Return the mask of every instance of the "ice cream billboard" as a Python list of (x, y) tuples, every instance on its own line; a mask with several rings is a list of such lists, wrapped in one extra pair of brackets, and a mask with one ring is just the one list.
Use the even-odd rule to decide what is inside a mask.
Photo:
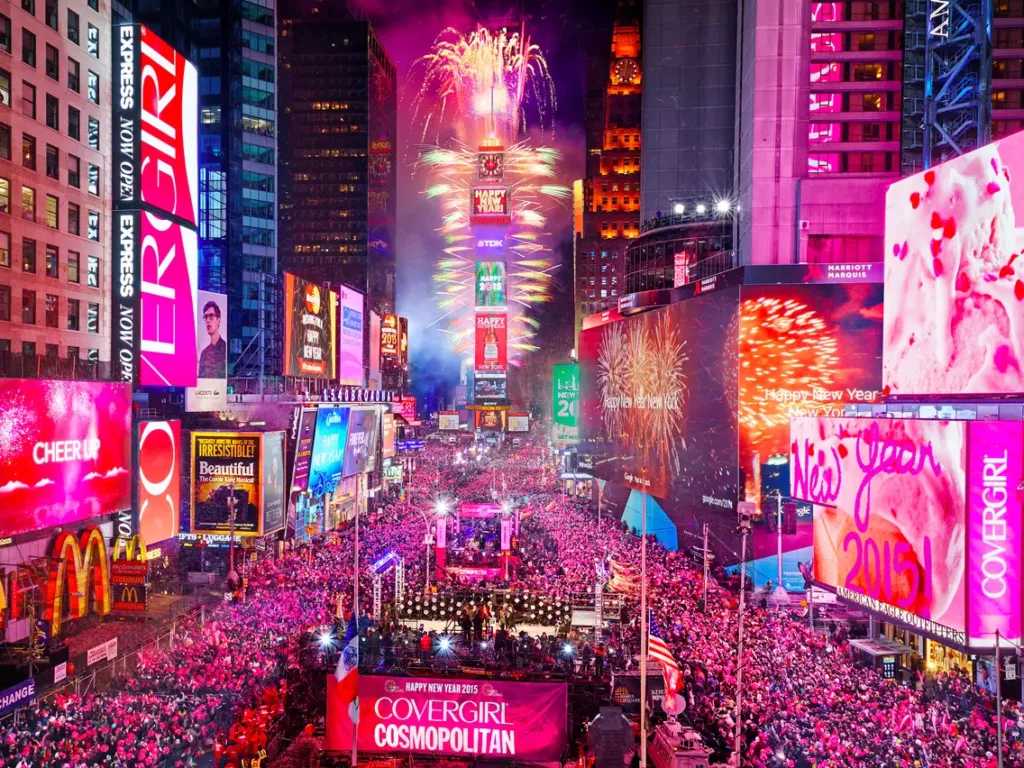
[(263, 525), (262, 530), (264, 535), (283, 529), (285, 524), (284, 511), (285, 484), (284, 479), (285, 468), (284, 463), (284, 432), (264, 432), (262, 444), (263, 492)]
[(1024, 133), (1018, 133), (890, 185), (886, 199), (884, 357), (884, 386), (892, 396), (1010, 394), (1024, 391), (1024, 263), (1018, 257), (1024, 247), (1024, 233), (1015, 220), (1024, 213)]
[[(262, 433), (218, 432), (191, 432), (192, 477), (191, 532), (195, 534), (228, 534), (234, 529), (235, 534), (245, 536), (261, 535), (262, 485), (261, 463), (262, 451)], [(235, 521), (231, 520), (232, 498), (235, 506)]]
[(176, 536), (180, 528), (180, 506), (181, 482), (180, 471), (182, 460), (181, 421), (145, 421), (138, 424), (138, 531), (147, 545), (153, 545)]
[(840, 597), (936, 639), (962, 647), (966, 646), (967, 551), (966, 542), (967, 426), (965, 422), (934, 420), (799, 417), (791, 420), (790, 469), (791, 497), (814, 504), (814, 582), (834, 591)]
[(504, 309), (507, 303), (506, 294), (507, 277), (506, 264), (500, 261), (477, 261), (475, 267), (475, 305), (477, 310), (492, 308)]
[(336, 379), (336, 365), (335, 346), (337, 334), (337, 294), (314, 283), (308, 282), (290, 273), (284, 273), (284, 297), (285, 301), (284, 324), (284, 349), (285, 353), (284, 374), (290, 376)]
[[(416, 753), (538, 762), (559, 761), (567, 743), (567, 684), (562, 683), (395, 677), (359, 675), (357, 690), (348, 692), (348, 675), (340, 682), (331, 674), (327, 681), (327, 710), (326, 749), (351, 751), (353, 729), (361, 752)], [(358, 693), (358, 726), (354, 729), (348, 693)]]
[(482, 225), (507, 224), (511, 222), (511, 215), (510, 192), (508, 187), (473, 187), (470, 218), (471, 225)]
[(308, 488), (314, 495), (319, 496), (332, 491), (336, 488), (342, 477), (343, 464), (348, 432), (350, 409), (346, 407), (320, 406), (318, 410), (309, 477)]
[(381, 425), (382, 441), (382, 458), (390, 458), (395, 456), (395, 419), (394, 414), (386, 413), (382, 415)]
[[(789, 507), (789, 421), (796, 416), (842, 416), (845, 403), (863, 404), (881, 402), (882, 336), (882, 298), (881, 271), (876, 282), (823, 284), (813, 277), (818, 265), (787, 265), (758, 269), (761, 278), (774, 284), (744, 284), (741, 288), (738, 337), (738, 399), (740, 499), (756, 503), (750, 546), (752, 568), (748, 570), (757, 588), (777, 581), (780, 538), (783, 556), (782, 583), (787, 590), (803, 590), (805, 582), (799, 566), (812, 560), (812, 506), (804, 502)], [(779, 537), (779, 505), (796, 519), (783, 518)], [(747, 268), (747, 282), (756, 270)]]
[(372, 407), (353, 407), (350, 412), (347, 441), (344, 458), (342, 476), (347, 477), (373, 471), (376, 467), (376, 455), (378, 436), (378, 417), (377, 410)]
[(75, 381), (0, 379), (0, 470), (0, 536), (5, 537), (52, 526), (67, 525), (90, 518), (132, 509), (131, 408), (131, 387), (125, 384)]
[(185, 393), (186, 410), (190, 412), (220, 411), (227, 408), (227, 348), (228, 326), (227, 295), (198, 291), (198, 312), (196, 328), (198, 370), (196, 387), (187, 387)]
[(364, 324), (364, 294), (343, 285), (338, 290), (339, 308), (338, 355), (339, 359), (338, 372), (339, 383), (343, 385), (363, 386), (365, 377), (363, 354)]
[(476, 372), (505, 373), (507, 366), (507, 315), (503, 313), (481, 313), (477, 312), (475, 318), (475, 368)]

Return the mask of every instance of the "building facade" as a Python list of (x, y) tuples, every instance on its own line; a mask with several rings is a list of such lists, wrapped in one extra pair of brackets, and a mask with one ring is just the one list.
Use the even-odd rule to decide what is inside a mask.
[(577, 336), (583, 316), (614, 307), (623, 289), (623, 255), (630, 240), (639, 234), (640, 212), (640, 192), (641, 92), (644, 75), (642, 70), (640, 13), (638, 3), (620, 0), (613, 29), (609, 56), (592, 58), (588, 69), (585, 114), (586, 142), (586, 177), (580, 186), (578, 195), (582, 211), (581, 234), (577, 235), (575, 254), (575, 327)]
[(0, 11), (0, 376), (105, 378), (109, 376), (110, 340), (111, 89), (111, 12), (108, 0), (84, 0), (72, 3), (58, 0), (26, 0)]
[(382, 315), (395, 311), (397, 71), (368, 21), (338, 21), (336, 15), (314, 9), (299, 10), (282, 20), (279, 34), (281, 81), (281, 268), (316, 282), (348, 285), (367, 295), (367, 308)]

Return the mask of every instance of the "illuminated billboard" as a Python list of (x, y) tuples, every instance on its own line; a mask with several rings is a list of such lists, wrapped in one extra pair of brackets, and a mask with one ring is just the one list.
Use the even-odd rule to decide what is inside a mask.
[[(968, 441), (966, 422), (934, 420), (828, 418), (802, 417), (791, 421), (791, 496), (815, 504), (813, 580), (835, 591), (841, 597), (915, 627), (915, 631), (964, 647), (966, 643), (966, 498)], [(1019, 531), (1019, 503), (1013, 527)]]
[(502, 181), (504, 172), (504, 152), (500, 150), (482, 148), (478, 155), (478, 177), (479, 181), (487, 183), (499, 183)]
[(337, 294), (289, 273), (284, 273), (284, 296), (285, 302), (284, 343), (285, 355), (284, 374), (289, 376), (310, 377), (330, 379), (336, 378)]
[(197, 383), (195, 387), (187, 387), (185, 393), (186, 411), (191, 412), (204, 412), (225, 410), (227, 406), (227, 372), (228, 304), (226, 295), (202, 291), (198, 291), (198, 312), (196, 324), (197, 330)]
[(472, 192), (472, 197), (470, 221), (471, 225), (479, 225), (510, 224), (511, 218), (510, 189), (503, 187), (473, 187)]
[(263, 520), (262, 531), (265, 535), (281, 530), (285, 525), (285, 493), (284, 432), (270, 432), (263, 435), (262, 445), (263, 497), (262, 516)]
[(394, 412), (405, 420), (409, 425), (417, 422), (417, 399), (413, 396), (407, 396), (394, 401), (393, 406)]
[(374, 471), (376, 467), (376, 456), (379, 434), (377, 409), (373, 407), (353, 407), (350, 412), (347, 441), (344, 455), (342, 477), (348, 477)]
[[(328, 674), (327, 683), (327, 721), (325, 743), (326, 749), (351, 751), (354, 732), (359, 752), (394, 752), (446, 755), (462, 758), (489, 756), (497, 759), (550, 762), (559, 761), (567, 743), (568, 702), (566, 682), (542, 682), (477, 681), (455, 684), (429, 679), (359, 675), (358, 690), (347, 691), (344, 683)], [(360, 705), (357, 725), (351, 718), (348, 694), (357, 695)], [(440, 724), (436, 713), (447, 713)]]
[(476, 429), (486, 431), (494, 431), (503, 429), (505, 420), (505, 412), (496, 410), (478, 410), (473, 412), (475, 413), (475, 425)]
[[(196, 534), (228, 534), (233, 528), (236, 535), (257, 536), (261, 534), (263, 481), (262, 474), (262, 433), (220, 432), (193, 432), (191, 437), (192, 475), (191, 533)], [(231, 507), (233, 498), (236, 518), (232, 524)]]
[(1017, 216), (1024, 218), (1024, 203), (1015, 188), (1024, 176), (1024, 133), (1020, 132), (890, 185), (886, 198), (884, 358), (883, 383), (891, 396), (1013, 394), (1024, 391), (1024, 262), (1020, 258)]
[(440, 411), (438, 418), (438, 427), (439, 431), (457, 431), (460, 427), (460, 417), (458, 411)]
[(0, 442), (0, 536), (4, 537), (132, 509), (131, 407), (131, 388), (125, 384), (77, 381), (0, 379), (0, 435), (5, 436)]
[(384, 314), (381, 320), (380, 345), (380, 356), (382, 363), (386, 361), (391, 364), (397, 364), (399, 356), (399, 348), (400, 344), (399, 333), (399, 318), (393, 314)]
[(317, 496), (332, 492), (341, 480), (349, 425), (350, 411), (348, 407), (319, 406), (318, 411), (309, 474), (308, 489)]
[(509, 412), (506, 419), (507, 427), (507, 431), (511, 433), (525, 433), (529, 432), (529, 414), (525, 412)]
[(197, 383), (198, 248), (196, 232), (171, 221), (140, 210), (122, 211), (115, 213), (114, 237), (116, 241), (114, 264), (112, 359), (115, 375), (120, 381), (151, 386), (175, 386), (194, 387)]
[(113, 110), (115, 127), (113, 144), (114, 202), (118, 209), (145, 208), (192, 228), (196, 227), (198, 220), (198, 76), (196, 67), (144, 25), (114, 25), (115, 46)]
[(368, 367), (368, 386), (371, 388), (380, 388), (381, 384), (380, 362), (381, 358), (381, 317), (375, 312), (369, 312), (369, 351), (370, 357)]
[(499, 261), (477, 261), (475, 267), (475, 306), (478, 311), (492, 308), (505, 309), (507, 301), (507, 280), (506, 263)]
[(507, 368), (507, 313), (476, 313), (475, 318), (475, 368), (476, 372), (497, 373), (504, 373)]
[(317, 409), (302, 409), (299, 415), (295, 445), (295, 455), (293, 467), (292, 486), (292, 491), (303, 491), (307, 489), (309, 477), (317, 417)]
[(395, 456), (395, 418), (393, 413), (383, 413), (381, 419), (382, 458), (390, 458)]
[(579, 440), (579, 424), (580, 368), (578, 364), (555, 364), (552, 371), (553, 391), (552, 409), (553, 439), (560, 444), (576, 444)]
[(144, 421), (139, 423), (138, 456), (138, 531), (148, 546), (177, 536), (180, 530), (180, 497), (181, 489), (180, 466), (182, 461), (180, 420), (168, 421)]
[(338, 379), (340, 384), (363, 387), (365, 383), (364, 358), (364, 336), (365, 300), (363, 294), (342, 284), (338, 290), (339, 309), (338, 352)]
[(503, 400), (507, 398), (507, 380), (505, 377), (493, 378), (478, 378), (474, 380), (474, 402)]

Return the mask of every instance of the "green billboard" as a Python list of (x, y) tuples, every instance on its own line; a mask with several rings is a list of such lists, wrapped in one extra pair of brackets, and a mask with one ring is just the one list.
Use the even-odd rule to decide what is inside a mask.
[(502, 308), (506, 306), (507, 298), (506, 294), (507, 278), (506, 264), (501, 261), (480, 261), (475, 263), (475, 305), (477, 309), (488, 308)]
[(580, 370), (578, 364), (558, 364), (553, 366), (553, 439), (557, 442), (568, 444), (579, 443), (579, 414)]

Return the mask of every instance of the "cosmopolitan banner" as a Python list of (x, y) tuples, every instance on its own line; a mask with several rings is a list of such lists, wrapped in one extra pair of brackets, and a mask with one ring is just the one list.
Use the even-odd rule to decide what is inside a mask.
[(1020, 422), (974, 422), (969, 424), (968, 501), (968, 552), (969, 640), (972, 648), (994, 647), (996, 630), (1005, 639), (1018, 645), (1021, 641), (1022, 515), (1017, 490), (1021, 483), (1024, 464), (1024, 425)]
[(0, 538), (57, 525), (68, 526), (81, 520), (131, 509), (131, 387), (125, 384), (71, 381), (0, 379), (0, 470)]
[[(560, 760), (567, 743), (567, 686), (563, 683), (525, 683), (360, 676), (358, 684), (359, 714), (357, 741), (359, 750), (369, 752), (395, 751), (462, 756), (476, 755), (538, 762)], [(352, 723), (344, 699), (344, 687), (331, 675), (328, 679), (326, 749), (350, 751), (352, 744)]]

